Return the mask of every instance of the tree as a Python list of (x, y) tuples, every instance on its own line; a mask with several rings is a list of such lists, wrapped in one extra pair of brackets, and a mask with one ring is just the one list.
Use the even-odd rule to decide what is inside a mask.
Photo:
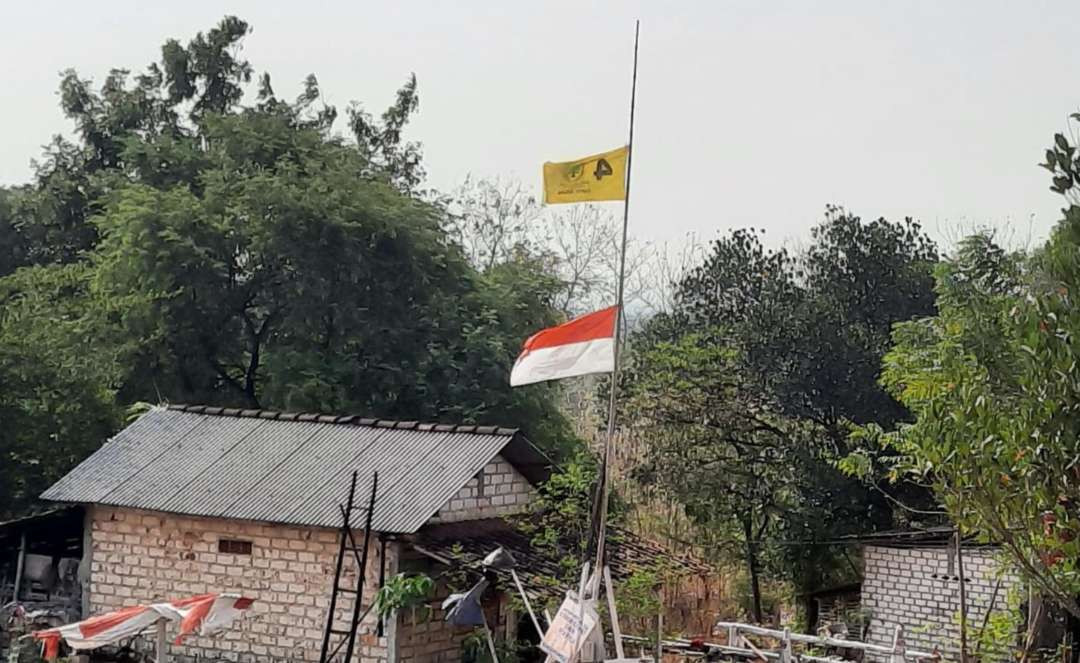
[[(579, 205), (561, 208), (544, 208), (519, 181), (469, 178), (442, 203), (450, 211), (448, 231), (462, 244), (471, 264), (483, 273), (498, 265), (520, 260), (532, 261), (559, 284), (553, 305), (568, 318), (611, 305), (616, 300), (621, 244), (621, 221), (600, 205)], [(626, 288), (624, 295), (627, 310), (636, 322), (657, 311), (670, 286), (673, 266), (651, 245), (640, 243), (630, 238), (627, 247)]]
[(867, 223), (837, 207), (829, 206), (824, 222), (811, 230), (812, 241), (802, 256), (764, 248), (758, 233), (741, 229), (714, 243), (704, 265), (691, 273), (678, 289), (680, 323), (694, 327), (726, 328), (746, 354), (746, 360), (763, 384), (777, 392), (790, 415), (809, 418), (831, 430), (837, 443), (845, 438), (842, 421), (878, 421), (889, 427), (904, 416), (903, 408), (876, 383), (881, 358), (889, 348), (892, 324), (934, 312), (932, 269), (938, 258), (935, 246), (911, 219), (898, 224), (881, 219)]
[(1076, 345), (1080, 322), (1074, 294), (1080, 290), (1080, 205), (1077, 196), (1080, 167), (1075, 148), (1059, 133), (1043, 165), (1053, 173), (1053, 189), (1071, 201), (1046, 245), (1030, 257), (1006, 252), (984, 236), (970, 237), (937, 273), (938, 315), (897, 326), (894, 347), (885, 360), (884, 384), (915, 416), (915, 421), (890, 435), (870, 427), (864, 434), (892, 451), (895, 457), (894, 472), (928, 483), (959, 527), (1001, 545), (1027, 580), (1080, 621), (1080, 575), (1076, 574), (1080, 551), (1080, 481), (1078, 435), (1080, 431), (1080, 393), (1076, 378), (1080, 350)]
[(485, 272), (500, 264), (508, 263), (524, 255), (543, 256), (546, 240), (542, 230), (537, 229), (541, 224), (542, 208), (534, 196), (530, 194), (520, 182), (496, 179), (477, 179), (469, 176), (445, 203), (450, 209), (448, 230), (462, 246), (470, 263), (481, 272)]
[(756, 606), (761, 602), (756, 579), (762, 572), (782, 574), (804, 591), (851, 573), (839, 549), (831, 545), (772, 546), (768, 540), (829, 541), (841, 536), (891, 526), (895, 515), (884, 494), (841, 473), (835, 464), (847, 454), (852, 422), (873, 421), (892, 428), (905, 412), (876, 382), (878, 364), (888, 348), (891, 323), (934, 311), (930, 272), (937, 251), (914, 222), (864, 221), (837, 208), (829, 208), (824, 222), (812, 230), (813, 243), (801, 255), (766, 248), (755, 231), (738, 230), (713, 242), (701, 263), (678, 283), (672, 313), (654, 317), (631, 341), (627, 415), (653, 454), (641, 477), (679, 499), (690, 517), (706, 528), (720, 528), (742, 545)]
[(638, 353), (626, 377), (631, 389), (624, 403), (627, 413), (633, 413), (633, 434), (648, 439), (648, 454), (636, 471), (638, 481), (668, 490), (682, 503), (689, 516), (703, 527), (717, 530), (728, 536), (716, 537), (744, 549), (727, 551), (745, 559), (752, 595), (752, 617), (759, 623), (763, 621), (760, 584), (763, 542), (783, 513), (793, 507), (797, 431), (778, 415), (767, 394), (749, 385), (745, 371), (739, 364), (736, 350), (710, 343), (706, 337), (690, 334), (672, 342), (662, 342)]
[[(37, 337), (61, 365), (4, 378), (33, 391), (67, 393), (78, 385), (93, 402), (113, 401), (107, 413), (132, 402), (170, 400), (298, 410), (356, 411), (377, 417), (475, 422), (514, 422), (555, 454), (573, 445), (567, 421), (556, 409), (555, 386), (510, 390), (507, 375), (523, 337), (558, 320), (553, 304), (558, 286), (531, 257), (478, 273), (446, 230), (444, 210), (418, 191), (423, 176), (419, 147), (404, 140), (404, 127), (419, 105), (416, 80), (411, 76), (379, 121), (353, 105), (348, 112), (350, 139), (333, 132), (338, 111), (322, 102), (317, 79), (309, 75), (295, 101), (279, 99), (267, 74), (259, 77), (254, 102), (244, 106), (242, 97), (255, 69), (239, 55), (248, 24), (229, 16), (216, 27), (184, 44), (169, 40), (162, 49), (162, 60), (132, 79), (126, 70), (113, 70), (99, 89), (70, 71), (61, 80), (61, 105), (77, 129), (75, 141), (54, 140), (32, 186), (0, 197), (0, 234), (14, 234), (21, 244), (3, 257), (16, 271), (0, 279), (6, 301), (21, 303), (0, 317), (0, 340), (9, 343), (8, 357), (32, 357), (41, 352), (20, 339)], [(57, 313), (40, 317), (18, 313), (31, 303), (53, 301)], [(4, 401), (28, 416), (36, 410), (3, 385)], [(108, 360), (108, 371), (77, 358), (87, 350)], [(54, 451), (45, 437), (32, 441), (36, 459)], [(57, 468), (80, 460), (74, 453), (57, 458)], [(62, 311), (64, 324), (49, 324)]]
[(19, 266), (25, 263), (25, 244), (16, 221), (15, 208), (18, 203), (19, 190), (0, 187), (0, 277), (10, 274)]
[[(0, 459), (0, 519), (15, 517), (30, 509), (39, 493), (96, 448), (116, 430), (121, 414), (112, 394), (114, 359), (105, 347), (98, 346), (90, 353), (84, 343), (88, 334), (71, 293), (85, 288), (84, 267), (73, 265), (54, 269), (28, 268), (0, 281)], [(18, 287), (25, 282), (34, 282), (33, 287)]]

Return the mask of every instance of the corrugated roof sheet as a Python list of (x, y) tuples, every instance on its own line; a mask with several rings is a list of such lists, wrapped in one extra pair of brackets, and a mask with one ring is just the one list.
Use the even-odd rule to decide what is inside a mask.
[(515, 429), (402, 422), (302, 413), (298, 414), (191, 406), (156, 407), (131, 424), (41, 495), (51, 501), (111, 505), (209, 517), (233, 518), (307, 526), (337, 527), (340, 523), (339, 504), (345, 500), (352, 472), (358, 471), (357, 505), (352, 525), (362, 526), (373, 472), (379, 471), (379, 482), (373, 525), (378, 532), (414, 533), (493, 457), (500, 453), (534, 484), (546, 478), (551, 462)]

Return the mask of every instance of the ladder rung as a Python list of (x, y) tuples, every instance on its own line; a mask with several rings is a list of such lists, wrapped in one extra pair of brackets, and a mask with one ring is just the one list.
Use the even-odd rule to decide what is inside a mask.
[(333, 634), (340, 635), (350, 635), (352, 631), (350, 631), (332, 629), (329, 631)]

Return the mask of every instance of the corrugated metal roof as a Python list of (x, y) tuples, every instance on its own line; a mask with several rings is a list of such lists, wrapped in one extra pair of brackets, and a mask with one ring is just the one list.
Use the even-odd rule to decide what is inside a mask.
[(341, 523), (338, 505), (344, 501), (353, 470), (358, 472), (357, 501), (361, 508), (354, 514), (353, 526), (362, 526), (374, 470), (380, 474), (373, 529), (393, 533), (414, 533), (493, 457), (500, 453), (534, 484), (546, 478), (551, 462), (515, 429), (488, 427), (424, 424), (335, 416), (187, 406), (156, 407), (131, 424), (49, 489), (41, 497), (53, 501), (111, 505), (209, 517), (232, 518), (297, 525), (335, 527)]

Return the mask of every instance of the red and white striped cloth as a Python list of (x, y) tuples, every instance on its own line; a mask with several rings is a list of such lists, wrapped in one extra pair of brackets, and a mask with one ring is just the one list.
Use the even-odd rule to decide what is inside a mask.
[(510, 384), (516, 386), (549, 380), (613, 371), (615, 360), (614, 344), (615, 328), (618, 317), (618, 306), (585, 315), (558, 326), (539, 331), (526, 340), (523, 349), (511, 371)]
[(136, 636), (149, 628), (162, 619), (179, 622), (179, 633), (174, 643), (178, 644), (184, 636), (197, 631), (199, 635), (210, 635), (226, 628), (246, 609), (253, 603), (253, 599), (242, 597), (236, 594), (205, 594), (170, 602), (130, 607), (56, 628), (34, 632), (34, 638), (43, 642), (45, 659), (55, 660), (59, 653), (59, 642), (61, 638), (74, 650), (92, 649), (111, 644)]

